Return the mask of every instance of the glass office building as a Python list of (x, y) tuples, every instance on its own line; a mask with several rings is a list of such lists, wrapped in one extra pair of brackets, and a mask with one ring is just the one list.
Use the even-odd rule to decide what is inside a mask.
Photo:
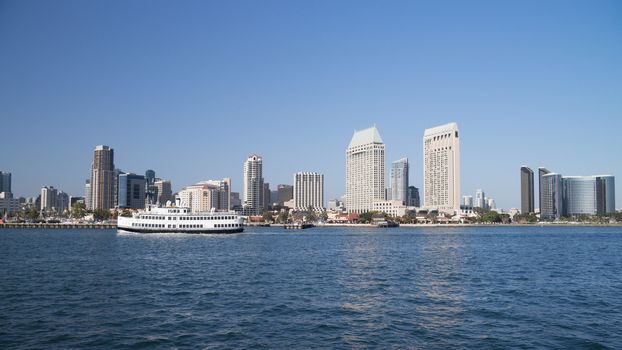
[(561, 174), (551, 173), (542, 176), (540, 185), (541, 191), (541, 199), (540, 218), (546, 220), (555, 220), (561, 218), (564, 212), (563, 207), (563, 180)]
[(566, 216), (587, 215), (591, 215), (615, 212), (615, 190), (614, 177), (609, 175), (603, 175), (601, 176), (572, 176), (564, 177), (564, 200), (565, 208), (564, 212)]
[(124, 209), (145, 209), (145, 194), (146, 180), (144, 176), (129, 173), (131, 174), (120, 174), (118, 180), (118, 207)]

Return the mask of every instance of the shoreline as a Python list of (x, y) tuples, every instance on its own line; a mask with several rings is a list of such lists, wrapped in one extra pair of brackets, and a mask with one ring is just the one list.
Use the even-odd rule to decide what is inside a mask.
[[(454, 228), (493, 227), (497, 228), (510, 227), (622, 227), (622, 223), (545, 223), (523, 224), (472, 224), (401, 224), (395, 229), (404, 228)], [(0, 229), (17, 229), (32, 228), (55, 229), (117, 229), (117, 223), (49, 223), (5, 223), (0, 225)], [(341, 227), (356, 228), (380, 228), (376, 225), (372, 224), (333, 224), (314, 225), (312, 228), (337, 228)], [(284, 228), (285, 224), (273, 224), (267, 225), (263, 224), (259, 225), (256, 224), (252, 225), (243, 225), (247, 228), (265, 227), (266, 228)]]

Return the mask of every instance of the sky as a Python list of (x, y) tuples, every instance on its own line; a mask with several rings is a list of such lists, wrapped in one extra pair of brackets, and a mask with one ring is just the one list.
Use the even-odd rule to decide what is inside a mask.
[[(36, 196), (42, 186), (51, 185), (73, 195), (82, 195), (96, 144), (114, 147), (116, 168), (137, 174), (153, 168), (157, 176), (172, 181), (174, 190), (202, 180), (232, 177), (234, 191), (242, 191), (242, 164), (250, 153), (263, 155), (265, 181), (274, 189), (279, 183), (290, 184), (296, 171), (315, 171), (325, 174), (325, 200), (345, 194), (345, 150), (354, 131), (376, 125), (386, 145), (388, 187), (390, 162), (407, 156), (410, 161), (410, 185), (422, 186), (422, 137), (425, 128), (457, 121), (461, 134), (462, 195), (473, 195), (479, 187), (502, 208), (520, 207), (520, 166), (543, 167), (565, 175), (622, 174), (622, 1), (268, 1), (22, 1), (0, 0), (0, 170), (12, 172), (13, 192), (21, 196)], [(622, 207), (622, 190), (617, 190), (616, 207)]]

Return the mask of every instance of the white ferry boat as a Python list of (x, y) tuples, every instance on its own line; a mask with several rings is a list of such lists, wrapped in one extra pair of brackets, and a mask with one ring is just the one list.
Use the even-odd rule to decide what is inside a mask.
[(132, 217), (123, 217), (119, 216), (117, 220), (117, 229), (125, 231), (143, 233), (236, 233), (243, 231), (243, 219), (234, 212), (220, 212), (212, 211), (208, 213), (192, 213), (189, 207), (167, 207), (148, 207), (144, 212), (134, 213)]

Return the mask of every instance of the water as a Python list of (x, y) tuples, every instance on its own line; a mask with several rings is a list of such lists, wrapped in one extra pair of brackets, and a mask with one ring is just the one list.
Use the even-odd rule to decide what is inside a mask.
[(153, 235), (119, 234), (112, 230), (0, 230), (0, 348), (30, 349), (35, 348), (211, 348), (333, 348), (337, 349), (368, 348), (469, 348), (549, 348), (622, 349), (622, 228), (530, 228), (498, 227), (494, 228), (418, 228), (380, 229), (325, 228), (291, 232), (275, 228), (256, 228), (237, 235)]

